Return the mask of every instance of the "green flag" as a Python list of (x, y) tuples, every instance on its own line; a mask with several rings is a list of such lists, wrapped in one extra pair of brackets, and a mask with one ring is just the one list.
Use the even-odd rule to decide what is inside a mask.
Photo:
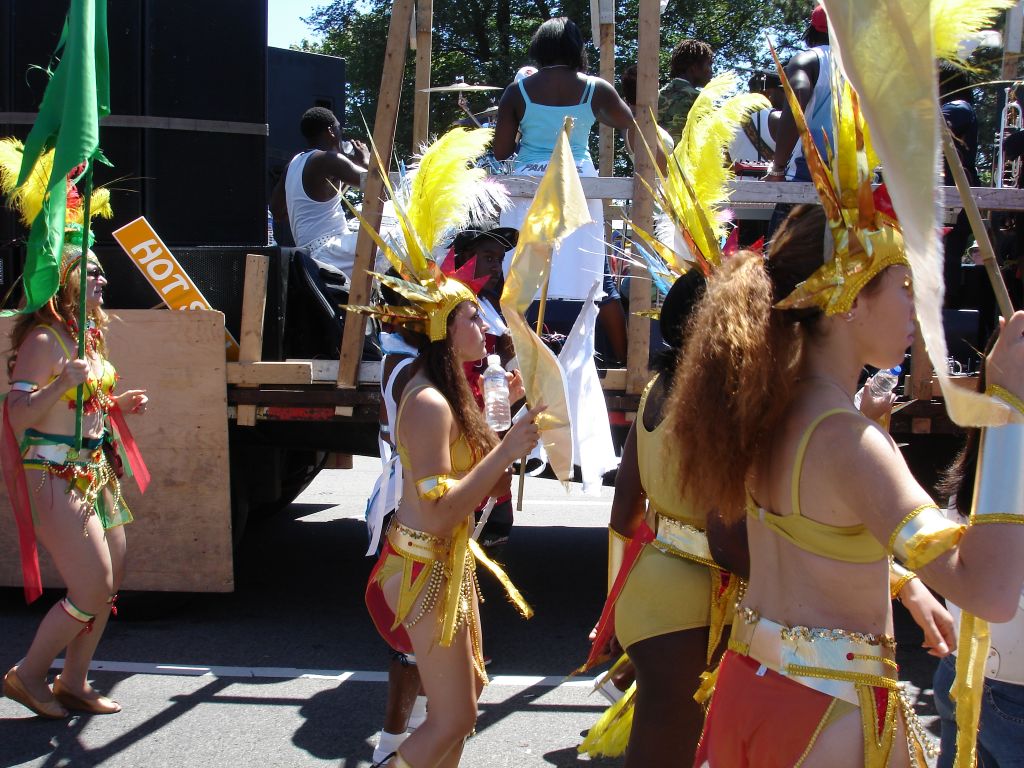
[(26, 305), (22, 312), (34, 312), (57, 292), (65, 231), (66, 203), (66, 177), (78, 166), (99, 156), (99, 117), (109, 114), (109, 59), (107, 29), (107, 0), (71, 0), (70, 9), (56, 52), (59, 62), (45, 91), (37, 119), (25, 142), (24, 154), (18, 182), (19, 186), (27, 179), (40, 156), (50, 148), (54, 148), (53, 166), (48, 185), (48, 194), (40, 213), (32, 224), (23, 276)]

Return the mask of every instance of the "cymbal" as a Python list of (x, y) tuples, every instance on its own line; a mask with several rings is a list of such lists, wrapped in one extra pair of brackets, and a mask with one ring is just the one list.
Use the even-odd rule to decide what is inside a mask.
[(476, 118), (487, 117), (491, 117), (497, 115), (498, 109), (498, 105), (494, 105), (478, 113), (474, 113)]
[(424, 89), (420, 89), (420, 92), (431, 93), (439, 93), (470, 92), (497, 90), (501, 90), (501, 87), (471, 84), (468, 84), (461, 81), (458, 81), (450, 85), (432, 87)]

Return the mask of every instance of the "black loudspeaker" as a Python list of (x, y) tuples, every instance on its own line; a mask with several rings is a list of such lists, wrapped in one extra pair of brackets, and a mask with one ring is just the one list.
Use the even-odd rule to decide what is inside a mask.
[[(261, 128), (266, 125), (266, 3), (258, 0), (175, 0), (144, 0), (144, 113), (152, 116), (233, 122)], [(177, 244), (245, 244), (267, 242), (266, 136), (234, 131), (220, 132), (167, 130), (149, 130), (143, 149), (145, 212), (165, 242)]]
[[(224, 312), (226, 328), (239, 340), (246, 257), (250, 253), (264, 254), (270, 258), (264, 326), (263, 359), (268, 360), (282, 360), (281, 332), (285, 305), (284, 293), (287, 289), (287, 264), (283, 264), (281, 250), (276, 247), (201, 247), (193, 248), (168, 246), (176, 259), (214, 309)], [(126, 253), (117, 245), (95, 247), (108, 279), (108, 285), (105, 291), (105, 307), (116, 314), (117, 309), (149, 309), (163, 306), (161, 299)]]
[[(118, 0), (107, 5), (112, 119), (137, 116), (241, 123), (263, 130), (266, 120), (266, 0)], [(266, 135), (232, 132), (231, 125), (220, 131), (103, 126), (100, 145), (115, 167), (97, 166), (95, 181), (115, 189), (113, 203), (117, 225), (145, 214), (169, 244), (232, 245), (267, 242)], [(37, 111), (48, 79), (42, 68), (50, 64), (68, 8), (68, 0), (6, 0), (0, 6), (0, 112), (28, 113)], [(24, 234), (6, 211), (0, 213), (0, 245)], [(29, 124), (3, 124), (0, 117), (0, 135), (26, 136)], [(96, 223), (98, 242), (110, 242), (111, 224)]]

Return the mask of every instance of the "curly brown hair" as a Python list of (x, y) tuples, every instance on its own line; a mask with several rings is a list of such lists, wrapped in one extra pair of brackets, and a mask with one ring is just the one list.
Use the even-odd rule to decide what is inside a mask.
[(820, 206), (797, 206), (778, 230), (767, 261), (753, 252), (742, 252), (727, 260), (708, 281), (705, 295), (694, 312), (665, 413), (683, 468), (680, 479), (685, 496), (699, 500), (704, 507), (718, 510), (726, 520), (736, 520), (743, 514), (747, 476), (766, 437), (775, 430), (790, 401), (796, 369), (801, 357), (805, 338), (816, 333), (822, 313), (817, 309), (788, 311), (773, 310), (773, 305), (822, 265), (825, 218)]
[[(78, 304), (80, 292), (80, 267), (80, 265), (72, 268), (64, 285), (60, 287), (54, 298), (34, 313), (18, 315), (9, 335), (11, 353), (8, 360), (8, 376), (12, 374), (16, 361), (18, 351), (33, 328), (42, 325), (55, 325), (76, 328), (78, 324)], [(97, 339), (97, 351), (106, 358), (107, 352), (105, 331), (109, 324), (109, 315), (100, 307), (89, 309), (89, 316), (98, 332)], [(90, 254), (89, 262), (99, 264)]]
[(456, 423), (476, 458), (482, 458), (499, 443), (497, 436), (487, 424), (470, 388), (462, 365), (454, 351), (452, 340), (451, 328), (461, 304), (450, 312), (447, 322), (449, 332), (442, 341), (428, 342), (425, 336), (420, 335), (423, 342), (420, 346), (420, 364), (427, 377), (447, 400)]

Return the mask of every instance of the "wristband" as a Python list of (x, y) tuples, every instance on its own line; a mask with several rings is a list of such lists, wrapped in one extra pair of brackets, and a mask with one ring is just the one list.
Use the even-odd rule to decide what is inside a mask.
[(1021, 471), (1021, 461), (1024, 456), (1024, 424), (1012, 423), (999, 426), (985, 428), (981, 435), (971, 519), (971, 524), (998, 523), (1024, 523), (1024, 475)]
[(915, 573), (904, 567), (890, 558), (889, 567), (890, 593), (891, 599), (899, 599), (899, 594), (904, 586), (917, 577)]
[(631, 539), (621, 534), (609, 525), (608, 556), (608, 568), (607, 589), (609, 594), (624, 560), (625, 553)]
[(21, 380), (12, 382), (10, 389), (13, 393), (15, 391), (32, 393), (39, 390), (38, 384), (34, 382)]
[(1024, 416), (1024, 401), (1003, 387), (997, 384), (989, 384), (986, 389), (986, 394), (997, 398), (1016, 410), (1020, 415)]

